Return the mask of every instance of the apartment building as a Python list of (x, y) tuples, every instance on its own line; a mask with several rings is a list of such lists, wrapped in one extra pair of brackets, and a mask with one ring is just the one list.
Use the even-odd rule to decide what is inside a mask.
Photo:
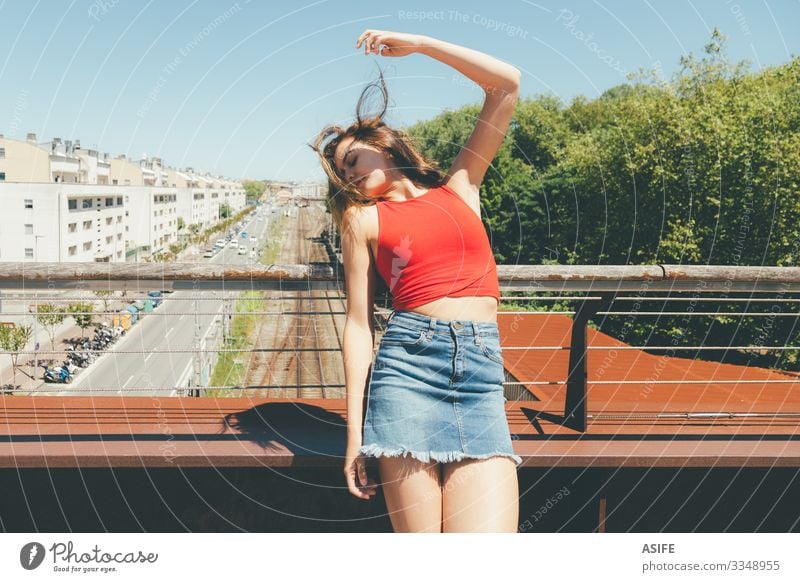
[(233, 213), (244, 208), (246, 201), (246, 194), (241, 183), (230, 181), (218, 176), (197, 173), (190, 167), (182, 170), (167, 168), (167, 183), (178, 190), (178, 214), (184, 221), (187, 226), (193, 224), (202, 229), (214, 224), (220, 219), (222, 206), (227, 203)]
[(143, 158), (136, 163), (123, 155), (113, 159), (92, 149), (82, 148), (80, 142), (53, 138), (50, 142), (38, 143), (35, 134), (28, 134), (24, 141), (0, 137), (0, 190), (4, 211), (0, 216), (0, 261), (115, 261), (137, 260), (145, 256), (165, 250), (178, 239), (179, 215), (186, 225), (195, 223), (204, 228), (218, 221), (220, 204), (227, 201), (234, 212), (245, 206), (245, 193), (241, 184), (221, 178), (195, 174), (192, 168), (182, 171), (166, 167), (160, 158)]
[(125, 261), (125, 221), (122, 191), (115, 192), (104, 185), (89, 185), (70, 183), (49, 184), (24, 182), (0, 184), (3, 209), (0, 219), (0, 261)]
[(168, 250), (170, 244), (176, 243), (178, 239), (178, 215), (176, 190), (166, 185), (167, 172), (161, 168), (161, 160), (144, 158), (139, 163), (135, 163), (122, 155), (111, 160), (110, 176), (112, 185), (122, 187), (128, 217), (135, 217), (128, 225), (127, 235), (129, 252), (142, 256)]

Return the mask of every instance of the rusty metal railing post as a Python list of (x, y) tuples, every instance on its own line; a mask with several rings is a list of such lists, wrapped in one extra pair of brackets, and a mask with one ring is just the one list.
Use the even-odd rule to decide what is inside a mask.
[(584, 298), (577, 309), (572, 324), (568, 373), (565, 401), (563, 425), (580, 432), (585, 432), (587, 425), (587, 357), (586, 327), (588, 322), (597, 312), (608, 308), (614, 297), (612, 294), (601, 294), (602, 299), (588, 301)]

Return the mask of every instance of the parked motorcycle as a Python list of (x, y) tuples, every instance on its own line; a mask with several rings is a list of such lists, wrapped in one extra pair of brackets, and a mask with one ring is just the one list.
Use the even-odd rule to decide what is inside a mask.
[(46, 383), (62, 383), (67, 384), (72, 382), (72, 375), (64, 365), (57, 369), (51, 368), (45, 364), (41, 364), (45, 371), (44, 370), (43, 378)]

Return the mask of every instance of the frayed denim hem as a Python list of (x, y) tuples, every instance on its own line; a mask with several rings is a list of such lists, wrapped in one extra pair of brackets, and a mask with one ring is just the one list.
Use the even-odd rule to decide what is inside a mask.
[(467, 458), (474, 459), (478, 459), (489, 458), (495, 456), (504, 456), (512, 458), (518, 467), (522, 462), (522, 458), (515, 454), (503, 452), (498, 452), (483, 454), (468, 454), (461, 451), (452, 451), (440, 452), (436, 451), (426, 452), (413, 451), (403, 446), (397, 449), (386, 449), (374, 443), (368, 445), (360, 446), (359, 453), (366, 456), (374, 457), (387, 456), (385, 457), (409, 456), (421, 462), (427, 463), (432, 460), (443, 463), (459, 461)]

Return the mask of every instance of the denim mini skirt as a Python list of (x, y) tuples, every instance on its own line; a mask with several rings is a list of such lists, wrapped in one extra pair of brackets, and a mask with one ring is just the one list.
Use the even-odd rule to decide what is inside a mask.
[(367, 387), (368, 391), (362, 443), (359, 452), (366, 456), (410, 456), (420, 461), (454, 462), (467, 458), (511, 457), (519, 467), (523, 459), (514, 453), (505, 408), (506, 399), (503, 392), (504, 368), (497, 323), (464, 320), (443, 320), (411, 311), (392, 311), (372, 364)]

